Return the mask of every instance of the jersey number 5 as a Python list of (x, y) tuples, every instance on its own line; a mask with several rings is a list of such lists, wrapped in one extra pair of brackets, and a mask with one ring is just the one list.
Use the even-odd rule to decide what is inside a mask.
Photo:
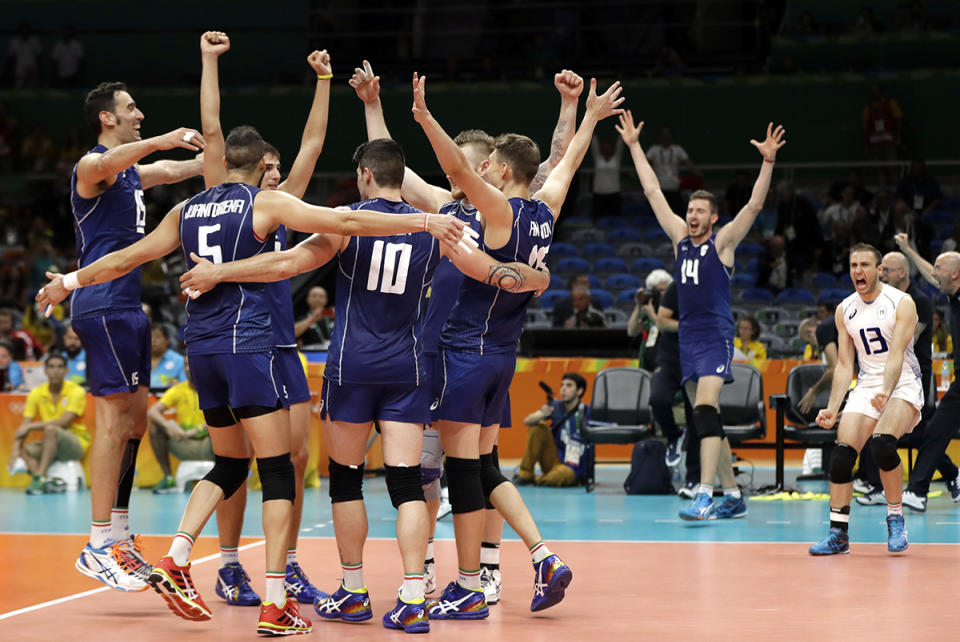
[(198, 255), (209, 258), (213, 263), (218, 264), (222, 263), (222, 253), (219, 244), (209, 245), (207, 239), (210, 234), (220, 230), (220, 224), (215, 225), (201, 226), (198, 227)]
[(684, 259), (681, 266), (681, 270), (682, 284), (687, 284), (688, 277), (695, 285), (699, 285), (699, 259)]
[[(374, 242), (367, 283), (367, 290), (376, 292), (379, 283), (379, 291), (383, 293), (404, 294), (412, 251), (412, 244), (385, 243), (382, 239)], [(382, 281), (380, 277), (381, 269), (383, 273)]]
[[(888, 350), (888, 346), (882, 335), (879, 327), (872, 327), (870, 328), (860, 329), (860, 336), (863, 343), (864, 349), (867, 355), (884, 353)], [(871, 350), (870, 346), (875, 343), (879, 344)], [(868, 340), (867, 333), (872, 335)]]
[(146, 221), (145, 206), (143, 198), (143, 190), (137, 190), (133, 192), (137, 210), (136, 217), (136, 229), (137, 233), (141, 234), (145, 233), (145, 225)]

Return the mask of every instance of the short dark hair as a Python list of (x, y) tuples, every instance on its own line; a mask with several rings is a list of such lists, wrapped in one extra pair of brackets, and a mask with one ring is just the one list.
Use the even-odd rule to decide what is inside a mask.
[(527, 183), (531, 182), (538, 172), (540, 163), (540, 152), (536, 143), (529, 137), (513, 133), (507, 133), (497, 136), (494, 142), (494, 149), (499, 160), (509, 165), (517, 181)]
[(495, 139), (487, 133), (478, 129), (469, 129), (460, 132), (454, 139), (454, 143), (458, 146), (469, 145), (480, 147), (487, 156), (494, 150)]
[(746, 321), (750, 324), (751, 328), (751, 340), (757, 340), (760, 334), (760, 326), (759, 322), (755, 316), (749, 315), (743, 315), (738, 318), (738, 323)]
[(164, 337), (170, 340), (170, 334), (166, 326), (162, 323), (156, 323), (151, 326), (151, 332), (158, 331), (162, 333)]
[(263, 146), (263, 155), (273, 155), (279, 160), (282, 158), (278, 150), (275, 146), (268, 142), (264, 141)]
[(405, 169), (405, 158), (401, 146), (392, 139), (381, 138), (369, 141), (358, 146), (352, 157), (353, 163), (361, 169), (366, 168), (370, 170), (377, 184), (381, 187), (401, 187)]
[(264, 155), (265, 143), (258, 131), (254, 127), (247, 125), (243, 125), (232, 128), (225, 139), (225, 156), (227, 169), (237, 169), (245, 171), (249, 171), (257, 167)]
[(64, 366), (66, 366), (68, 362), (67, 357), (62, 353), (58, 351), (53, 351), (48, 354), (45, 360), (44, 368), (49, 364), (51, 360), (58, 359), (62, 361)]
[(849, 255), (851, 256), (856, 252), (865, 252), (872, 253), (876, 260), (876, 265), (880, 265), (882, 261), (882, 254), (877, 248), (870, 244), (866, 243), (857, 243), (850, 248)]
[(694, 199), (707, 200), (710, 204), (710, 213), (718, 213), (717, 199), (715, 195), (707, 190), (699, 189), (690, 194), (689, 201), (696, 200)]
[(569, 380), (573, 382), (578, 390), (580, 390), (579, 396), (582, 397), (586, 391), (586, 381), (583, 376), (578, 373), (572, 372), (567, 372), (562, 376), (562, 380)]
[(125, 83), (117, 81), (101, 83), (87, 94), (84, 103), (84, 117), (88, 124), (97, 136), (102, 132), (102, 126), (99, 116), (101, 111), (115, 112), (116, 100), (115, 94), (120, 91), (128, 91)]

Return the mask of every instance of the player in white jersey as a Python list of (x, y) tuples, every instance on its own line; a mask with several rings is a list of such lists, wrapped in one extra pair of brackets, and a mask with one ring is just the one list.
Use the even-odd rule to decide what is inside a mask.
[(869, 442), (878, 466), (887, 501), (888, 551), (901, 552), (908, 548), (907, 533), (902, 513), (901, 463), (897, 450), (897, 440), (918, 425), (924, 401), (919, 365), (912, 346), (917, 320), (916, 306), (909, 295), (879, 281), (880, 251), (868, 244), (857, 244), (850, 249), (850, 275), (856, 291), (838, 306), (835, 317), (838, 330), (838, 358), (828, 406), (819, 412), (816, 421), (821, 427), (830, 428), (835, 425), (842, 401), (852, 378), (855, 354), (859, 364), (857, 386), (850, 394), (840, 419), (837, 440), (830, 462), (830, 530), (826, 538), (808, 549), (811, 555), (829, 555), (849, 552), (848, 528), (852, 490), (852, 470), (860, 450)]

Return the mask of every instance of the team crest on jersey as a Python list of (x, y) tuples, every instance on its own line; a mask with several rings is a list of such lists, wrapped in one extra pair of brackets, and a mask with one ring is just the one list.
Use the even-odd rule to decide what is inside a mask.
[(700, 253), (702, 257), (705, 256), (708, 250), (708, 247), (705, 243), (701, 248)]
[(884, 320), (886, 315), (886, 309), (884, 308), (879, 308), (877, 312), (877, 316), (878, 320)]

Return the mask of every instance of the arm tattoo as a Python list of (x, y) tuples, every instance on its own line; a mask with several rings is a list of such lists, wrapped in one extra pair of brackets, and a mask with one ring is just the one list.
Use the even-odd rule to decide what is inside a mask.
[(490, 267), (485, 283), (510, 292), (519, 292), (523, 287), (525, 283), (525, 279), (519, 269), (512, 264), (499, 264)]
[(541, 163), (537, 173), (530, 187), (530, 194), (532, 195), (542, 187), (551, 171), (561, 160), (569, 143), (568, 137), (566, 133), (568, 123), (561, 119), (557, 124), (553, 133), (551, 144), (551, 150), (549, 158)]

